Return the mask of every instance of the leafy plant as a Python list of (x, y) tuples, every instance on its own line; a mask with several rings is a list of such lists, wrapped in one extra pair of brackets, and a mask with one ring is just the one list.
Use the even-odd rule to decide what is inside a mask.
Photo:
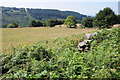
[(110, 30), (104, 29), (103, 28), (102, 32), (98, 32), (98, 35), (95, 36), (90, 44), (90, 50), (87, 52), (79, 52), (76, 47), (79, 41), (82, 40), (81, 35), (74, 35), (71, 37), (59, 38), (51, 42), (49, 41), (41, 42), (30, 46), (26, 46), (18, 49), (15, 48), (13, 52), (10, 54), (4, 55), (6, 54), (1, 55), (2, 66), (1, 67), (3, 71), (3, 76), (2, 74), (1, 78), (86, 78), (90, 79), (97, 78), (112, 78), (119, 79), (120, 75), (120, 55), (118, 47), (119, 47), (120, 43), (118, 38), (120, 30), (119, 28), (114, 28)]

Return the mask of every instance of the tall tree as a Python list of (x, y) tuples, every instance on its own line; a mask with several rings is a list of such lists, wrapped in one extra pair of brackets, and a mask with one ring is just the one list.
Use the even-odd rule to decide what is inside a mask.
[(116, 19), (117, 19), (115, 14), (113, 10), (110, 8), (104, 8), (104, 9), (99, 11), (96, 15), (94, 20), (94, 24), (93, 22), (94, 26), (96, 26), (100, 28), (106, 28), (110, 26), (112, 26), (112, 25), (117, 23)]

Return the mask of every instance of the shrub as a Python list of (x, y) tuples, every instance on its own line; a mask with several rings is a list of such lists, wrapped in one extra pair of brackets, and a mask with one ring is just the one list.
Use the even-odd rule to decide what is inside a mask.
[(8, 23), (7, 28), (17, 28), (18, 26), (18, 24), (14, 23), (10, 24), (9, 25)]
[(52, 19), (48, 19), (46, 22), (46, 26), (54, 27), (55, 25), (59, 25), (63, 24), (63, 20)]
[(82, 24), (86, 27), (91, 27), (89, 28), (93, 27), (93, 18), (91, 17), (86, 17), (88, 18), (84, 18), (82, 22)]
[(68, 26), (70, 28), (76, 28), (76, 22), (77, 24), (75, 17), (73, 16), (68, 16), (65, 20), (64, 24)]
[(30, 26), (34, 27), (38, 27), (43, 26), (42, 22), (41, 22), (38, 20), (33, 20), (30, 24)]

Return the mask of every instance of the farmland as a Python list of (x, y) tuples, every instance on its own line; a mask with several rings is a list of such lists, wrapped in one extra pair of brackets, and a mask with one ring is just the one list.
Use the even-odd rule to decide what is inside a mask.
[(72, 29), (64, 27), (60, 28), (59, 27), (47, 28), (43, 27), (39, 28), (41, 27), (37, 27), (35, 28), (3, 28), (2, 31), (2, 42), (3, 52), (9, 51), (10, 48), (16, 46), (16, 47), (20, 45), (22, 46), (24, 45), (28, 45), (34, 43), (36, 43), (40, 41), (47, 40), (55, 39), (57, 38), (69, 36), (76, 35), (84, 33), (88, 33), (89, 32), (97, 30), (93, 28), (91, 29)]

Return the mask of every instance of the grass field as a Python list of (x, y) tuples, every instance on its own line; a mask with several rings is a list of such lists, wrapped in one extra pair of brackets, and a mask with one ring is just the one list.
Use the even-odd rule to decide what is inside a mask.
[(2, 31), (2, 46), (3, 52), (9, 51), (11, 48), (12, 47), (18, 46), (27, 45), (39, 42), (39, 41), (46, 40), (55, 39), (60, 37), (64, 37), (68, 36), (75, 35), (83, 33), (86, 33), (97, 30), (95, 29), (78, 29), (62, 28), (57, 27), (51, 28), (42, 28), (44, 27), (38, 28), (39, 27), (35, 28), (3, 28)]

